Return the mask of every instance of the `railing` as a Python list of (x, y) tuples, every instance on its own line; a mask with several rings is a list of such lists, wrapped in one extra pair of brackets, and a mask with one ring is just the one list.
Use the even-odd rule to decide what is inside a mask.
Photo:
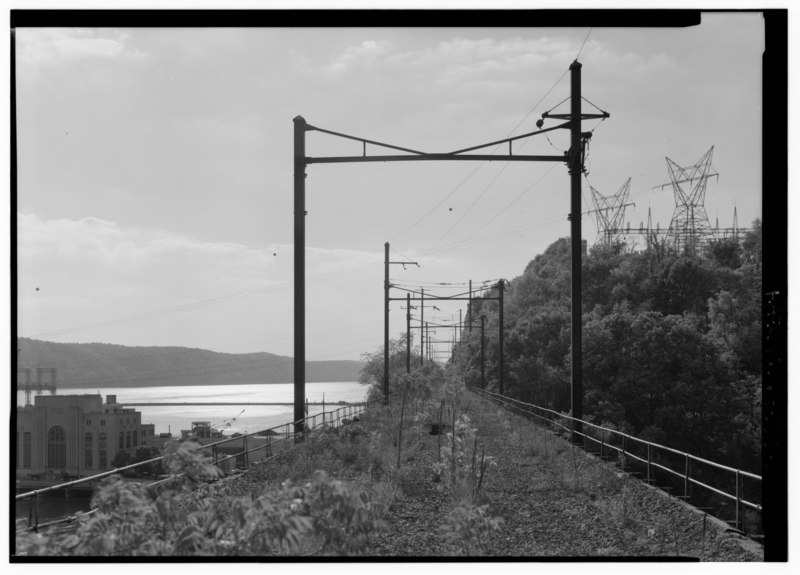
[[(380, 401), (368, 401), (346, 405), (332, 411), (325, 411), (309, 416), (297, 421), (281, 424), (268, 429), (228, 438), (202, 446), (201, 450), (210, 450), (214, 464), (219, 465), (235, 458), (243, 458), (242, 467), (249, 468), (252, 454), (263, 452), (260, 462), (268, 461), (293, 445), (295, 439), (303, 439), (316, 430), (339, 427), (351, 421), (373, 405), (384, 402), (382, 397)], [(140, 467), (162, 461), (164, 456), (154, 458), (83, 478), (16, 495), (15, 500), (29, 499), (30, 505), (27, 530), (38, 531), (43, 528), (74, 521), (76, 516), (70, 516), (45, 523), (39, 524), (38, 497), (43, 494), (90, 483)], [(219, 447), (232, 442), (241, 442), (242, 450), (224, 457), (220, 455)], [(248, 438), (265, 435), (267, 439), (265, 443), (256, 447), (248, 447)], [(160, 485), (174, 480), (182, 475), (175, 475), (147, 484), (151, 486)], [(273, 454), (273, 449), (276, 445), (282, 447), (278, 453)], [(95, 512), (91, 509), (87, 514)]]
[[(656, 471), (663, 472), (682, 483), (683, 495), (675, 496), (687, 501), (692, 495), (692, 487), (697, 486), (734, 502), (735, 508), (733, 525), (746, 534), (748, 527), (741, 510), (749, 508), (761, 514), (762, 505), (745, 499), (745, 481), (750, 480), (758, 484), (757, 490), (751, 488), (747, 492), (760, 494), (762, 477), (752, 473), (720, 464), (662, 445), (641, 439), (625, 433), (582, 420), (554, 411), (471, 386), (470, 390), (502, 405), (536, 418), (547, 426), (569, 435), (574, 434), (583, 439), (584, 449), (590, 441), (598, 450), (601, 458), (615, 452), (625, 463), (636, 462), (644, 468), (643, 477), (648, 484), (654, 484)], [(722, 471), (732, 475), (734, 481), (732, 492), (725, 491), (723, 487), (710, 485), (696, 478), (703, 472), (697, 465)], [(732, 523), (714, 513), (709, 513), (727, 522)], [(588, 431), (584, 432), (578, 431), (581, 427)]]

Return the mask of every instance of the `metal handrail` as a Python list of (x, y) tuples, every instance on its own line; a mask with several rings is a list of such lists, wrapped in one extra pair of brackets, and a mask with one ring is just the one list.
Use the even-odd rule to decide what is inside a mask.
[[(384, 398), (382, 399), (348, 404), (331, 411), (323, 411), (296, 421), (280, 424), (267, 429), (228, 438), (201, 446), (201, 450), (210, 450), (213, 455), (215, 465), (244, 455), (247, 462), (247, 454), (264, 449), (265, 455), (272, 446), (304, 435), (309, 431), (313, 431), (322, 426), (338, 427), (343, 419), (359, 415), (375, 404), (383, 404)], [(164, 460), (165, 455), (154, 458), (75, 480), (23, 493), (15, 496), (15, 500), (32, 499), (32, 506), (27, 529), (35, 531), (42, 527), (75, 521), (75, 515), (43, 524), (38, 523), (38, 495), (92, 482), (142, 466)], [(274, 442), (269, 434), (266, 445), (250, 449), (246, 447), (246, 438), (286, 429), (283, 437)], [(217, 446), (239, 440), (243, 441), (243, 451), (220, 458), (216, 457)], [(150, 486), (156, 486), (184, 476), (180, 474), (149, 483)], [(302, 431), (289, 433), (290, 426), (297, 430), (299, 424), (303, 424)], [(261, 461), (269, 461), (279, 454), (264, 457)], [(323, 424), (318, 424), (316, 418), (323, 416)], [(313, 425), (307, 428), (305, 424), (309, 421), (313, 421)], [(333, 417), (325, 421), (327, 414)], [(93, 509), (86, 513), (93, 513)], [(342, 411), (346, 412), (343, 417)]]
[[(736, 528), (740, 525), (739, 509), (741, 505), (761, 512), (763, 505), (745, 500), (739, 493), (739, 481), (744, 476), (761, 482), (762, 476), (711, 461), (667, 446), (641, 439), (617, 430), (611, 429), (546, 408), (527, 403), (486, 390), (474, 387), (467, 387), (472, 391), (493, 400), (544, 420), (565, 431), (595, 442), (601, 445), (601, 454), (603, 448), (609, 448), (631, 459), (641, 462), (647, 466), (647, 480), (650, 484), (651, 468), (657, 468), (684, 479), (684, 497), (688, 497), (688, 485), (693, 484), (702, 487), (736, 502)], [(736, 493), (732, 494), (702, 482), (690, 476), (690, 469), (689, 461), (699, 462), (736, 475)], [(685, 458), (684, 472), (679, 472), (653, 461), (650, 455), (653, 449), (659, 449)], [(640, 457), (625, 449), (625, 439), (647, 447), (647, 458)], [(576, 430), (575, 423), (600, 431), (600, 439)], [(622, 448), (605, 442), (606, 434), (611, 434), (622, 438)], [(561, 420), (566, 420), (572, 423), (570, 427), (531, 411), (530, 407)]]

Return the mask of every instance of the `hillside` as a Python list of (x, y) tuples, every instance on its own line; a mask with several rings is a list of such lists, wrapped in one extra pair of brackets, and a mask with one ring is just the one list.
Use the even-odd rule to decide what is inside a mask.
[[(98, 343), (60, 343), (18, 338), (19, 367), (55, 367), (57, 371), (57, 384), (60, 389), (67, 388), (93, 387), (100, 384), (123, 387), (265, 383), (288, 383), (293, 381), (293, 358), (266, 353), (228, 354), (193, 348), (173, 347), (135, 347)], [(357, 381), (363, 362), (342, 360), (338, 361), (308, 361), (306, 367), (306, 381), (313, 382)]]
[[(675, 251), (669, 244), (653, 245), (646, 251), (632, 251), (624, 244), (596, 244), (582, 256), (582, 302), (583, 315), (581, 373), (583, 415), (588, 421), (612, 426), (629, 434), (756, 474), (761, 470), (762, 420), (762, 269), (760, 221), (756, 220), (740, 241), (729, 240), (710, 242), (695, 254)], [(520, 276), (513, 278), (505, 291), (504, 322), (504, 395), (561, 412), (571, 410), (571, 304), (571, 246), (569, 238), (561, 238), (532, 260)], [(474, 300), (471, 317), (485, 316), (487, 389), (499, 392), (498, 314), (494, 302)], [(455, 364), (464, 371), (468, 385), (481, 386), (481, 334), (475, 330), (465, 333), (454, 351)]]

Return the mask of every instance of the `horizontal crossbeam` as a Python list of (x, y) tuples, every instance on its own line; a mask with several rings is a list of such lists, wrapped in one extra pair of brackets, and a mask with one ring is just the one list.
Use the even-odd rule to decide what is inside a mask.
[(499, 301), (499, 297), (445, 297), (415, 297), (407, 298), (387, 298), (391, 301), (407, 301), (407, 299), (411, 301), (440, 301), (444, 300), (459, 301), (483, 301), (487, 300), (492, 301)]
[(415, 161), (469, 160), (476, 161), (518, 161), (565, 162), (570, 161), (566, 154), (558, 156), (548, 155), (505, 155), (471, 154), (434, 153), (434, 154), (400, 155), (354, 156), (312, 157), (306, 156), (304, 160), (306, 164), (337, 163), (382, 162)]

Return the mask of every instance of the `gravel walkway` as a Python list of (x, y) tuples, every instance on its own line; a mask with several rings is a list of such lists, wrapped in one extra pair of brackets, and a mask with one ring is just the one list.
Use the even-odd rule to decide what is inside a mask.
[[(497, 457), (498, 465), (486, 480), (485, 497), (493, 512), (504, 519), (502, 532), (496, 538), (494, 556), (601, 558), (626, 557), (641, 558), (694, 558), (706, 561), (756, 561), (764, 559), (758, 553), (747, 550), (736, 540), (740, 536), (722, 532), (709, 522), (705, 522), (702, 517), (669, 497), (620, 472), (618, 467), (572, 448), (569, 443), (544, 432), (528, 421), (516, 416), (481, 398), (474, 398), (470, 404), (470, 416), (487, 451)], [(534, 444), (540, 445), (547, 441), (549, 457), (530, 447)]]
[[(482, 398), (470, 396), (466, 409), (473, 427), (477, 429), (478, 444), (497, 464), (487, 470), (480, 492), (480, 504), (488, 505), (488, 516), (502, 518), (501, 526), (490, 538), (484, 551), (486, 556), (548, 560), (689, 559), (708, 561), (762, 561), (760, 547), (735, 534), (726, 532), (680, 503), (624, 474), (613, 464), (572, 449), (569, 443), (548, 433)], [(458, 555), (460, 550), (449, 543), (445, 527), (453, 502), (434, 479), (433, 466), (437, 459), (439, 436), (425, 435), (411, 459), (405, 464), (400, 486), (386, 517), (387, 527), (374, 536), (367, 555), (382, 557), (437, 557)], [(246, 481), (281, 480), (274, 470), (290, 468), (294, 454), (288, 451), (279, 458), (283, 466), (268, 465), (248, 472)], [(366, 478), (346, 466), (331, 475), (340, 479), (363, 482)]]

